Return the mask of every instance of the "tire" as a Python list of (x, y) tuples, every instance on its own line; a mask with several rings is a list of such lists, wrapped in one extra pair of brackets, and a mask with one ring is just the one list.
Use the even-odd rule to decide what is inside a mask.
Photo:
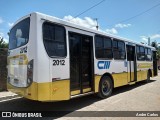
[(160, 66), (158, 66), (159, 71), (160, 70)]
[(147, 83), (151, 82), (150, 81), (150, 72), (148, 70), (146, 82)]
[(99, 89), (98, 96), (103, 99), (109, 97), (111, 95), (113, 88), (113, 84), (112, 79), (108, 76), (104, 76), (100, 81), (99, 85)]

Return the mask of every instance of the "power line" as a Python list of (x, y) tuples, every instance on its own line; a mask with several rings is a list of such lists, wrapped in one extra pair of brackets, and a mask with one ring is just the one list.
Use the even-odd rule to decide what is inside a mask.
[[(126, 19), (122, 20), (116, 23), (123, 23), (127, 21), (131, 21), (130, 20), (140, 16), (144, 14), (157, 7), (160, 5), (160, 3), (157, 4), (146, 10), (136, 15)], [(113, 25), (109, 25), (107, 26), (111, 26)]]
[(107, 0), (103, 0), (99, 2), (89, 8), (82, 12), (78, 14), (73, 18), (75, 18), (87, 12), (95, 7), (99, 5), (105, 1)]

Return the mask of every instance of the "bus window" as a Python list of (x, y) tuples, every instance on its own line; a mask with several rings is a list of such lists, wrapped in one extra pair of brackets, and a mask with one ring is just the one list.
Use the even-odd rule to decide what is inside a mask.
[(145, 50), (143, 46), (138, 46), (136, 47), (137, 51), (137, 60), (144, 61), (145, 59)]
[(125, 59), (125, 43), (121, 41), (113, 40), (113, 47), (114, 59)]
[(95, 49), (96, 57), (97, 58), (104, 58), (103, 45), (103, 38), (98, 36), (96, 36), (95, 41), (96, 51)]
[(16, 48), (24, 45), (27, 44), (27, 43), (29, 39), (29, 34), (30, 22), (30, 18), (28, 18), (24, 19), (24, 20), (20, 22), (11, 29), (9, 36), (9, 49), (14, 49)]
[(65, 57), (66, 55), (66, 46), (65, 31), (64, 27), (50, 23), (47, 22), (43, 24), (43, 38), (45, 47), (47, 52), (50, 57), (56, 57), (54, 56)]
[(95, 48), (96, 58), (104, 58), (111, 59), (112, 57), (112, 42), (110, 38), (100, 36), (96, 36), (95, 39), (95, 46), (96, 50)]
[(145, 55), (146, 61), (151, 61), (152, 60), (152, 56), (151, 49), (149, 48), (145, 48)]

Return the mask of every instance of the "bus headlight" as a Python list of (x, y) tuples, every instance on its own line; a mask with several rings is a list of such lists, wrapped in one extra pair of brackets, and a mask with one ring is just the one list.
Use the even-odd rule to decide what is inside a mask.
[(29, 62), (27, 66), (27, 86), (31, 85), (31, 84), (33, 81), (33, 60), (29, 61)]

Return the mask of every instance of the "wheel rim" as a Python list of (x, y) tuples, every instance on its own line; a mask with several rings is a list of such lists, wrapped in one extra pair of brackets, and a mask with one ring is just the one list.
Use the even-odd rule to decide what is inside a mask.
[(106, 94), (104, 95), (108, 94), (109, 90), (110, 92), (110, 85), (108, 81), (107, 80), (103, 82), (102, 86), (102, 90), (103, 94)]

